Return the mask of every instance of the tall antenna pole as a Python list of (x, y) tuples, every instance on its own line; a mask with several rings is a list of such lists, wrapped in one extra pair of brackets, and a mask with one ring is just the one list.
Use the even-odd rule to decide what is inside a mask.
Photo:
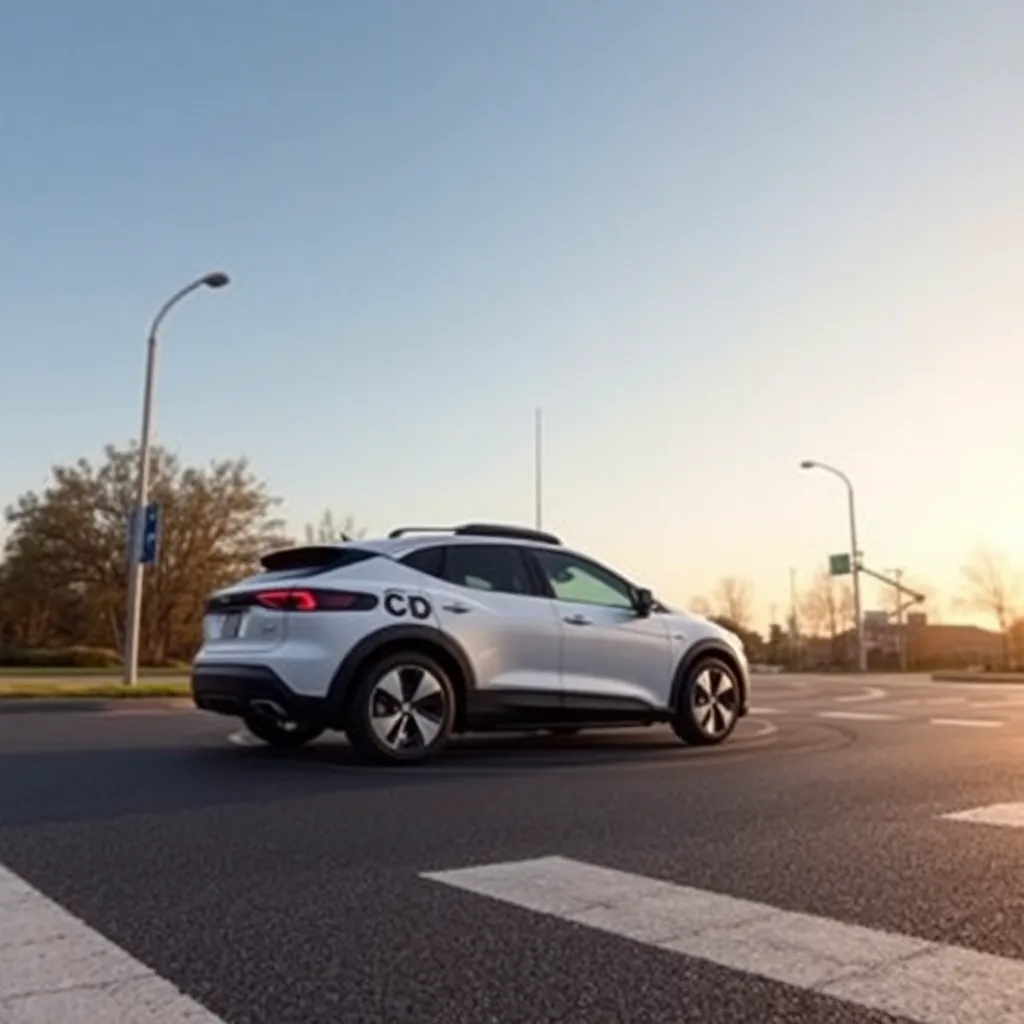
[(538, 406), (535, 411), (535, 448), (534, 461), (535, 479), (534, 483), (535, 495), (535, 528), (539, 530), (542, 528), (542, 409)]
[(796, 568), (790, 567), (790, 603), (789, 626), (790, 651), (792, 667), (800, 668), (799, 630), (797, 616)]

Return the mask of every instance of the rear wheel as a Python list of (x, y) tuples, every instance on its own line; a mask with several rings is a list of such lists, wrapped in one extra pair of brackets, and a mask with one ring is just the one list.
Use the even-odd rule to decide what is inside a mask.
[(720, 743), (730, 735), (737, 723), (740, 704), (740, 684), (735, 671), (724, 659), (711, 656), (700, 659), (688, 670), (679, 694), (678, 701), (671, 723), (674, 731), (684, 742), (694, 745), (712, 745)]
[(249, 710), (246, 714), (244, 720), (247, 728), (254, 736), (273, 747), (282, 748), (297, 748), (319, 737), (325, 730), (322, 726), (307, 722), (278, 718), (262, 712)]
[(357, 686), (348, 715), (347, 732), (351, 744), (362, 757), (382, 764), (413, 764), (422, 762), (442, 751), (452, 731), (456, 708), (455, 690), (445, 671), (430, 657), (417, 651), (391, 654), (373, 663), (363, 675)]

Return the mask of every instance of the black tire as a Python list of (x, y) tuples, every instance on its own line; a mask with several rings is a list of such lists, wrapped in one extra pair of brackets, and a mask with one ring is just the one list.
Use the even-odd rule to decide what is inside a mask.
[(452, 682), (443, 668), (429, 656), (416, 650), (394, 652), (374, 661), (360, 674), (347, 715), (346, 729), (351, 746), (364, 759), (385, 765), (409, 765), (422, 763), (438, 754), (445, 746), (452, 731), (456, 715), (456, 693)]
[(287, 721), (283, 722), (260, 712), (249, 711), (244, 717), (245, 725), (255, 737), (273, 747), (283, 749), (294, 749), (302, 746), (320, 736), (325, 730), (323, 726), (307, 722)]
[(724, 659), (714, 656), (706, 656), (697, 660), (687, 671), (680, 687), (671, 725), (677, 736), (687, 744), (699, 746), (715, 745), (724, 741), (733, 731), (739, 718), (741, 685), (736, 670)]

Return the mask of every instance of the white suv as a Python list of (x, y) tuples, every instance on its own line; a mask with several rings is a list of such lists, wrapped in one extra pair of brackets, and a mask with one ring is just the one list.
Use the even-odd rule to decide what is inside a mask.
[(716, 744), (725, 739), (748, 709), (749, 671), (742, 644), (734, 634), (701, 617), (664, 608), (650, 593), (589, 558), (567, 549), (551, 534), (516, 527), (474, 524), (451, 529), (403, 528), (382, 539), (288, 548), (262, 558), (265, 571), (214, 594), (205, 610), (204, 641), (192, 669), (192, 696), (198, 708), (243, 718), (253, 735), (277, 746), (299, 746), (329, 729), (342, 730), (360, 755), (384, 763), (417, 763), (440, 751), (453, 732), (495, 730), (572, 732), (587, 727), (669, 723), (681, 739), (690, 744)]

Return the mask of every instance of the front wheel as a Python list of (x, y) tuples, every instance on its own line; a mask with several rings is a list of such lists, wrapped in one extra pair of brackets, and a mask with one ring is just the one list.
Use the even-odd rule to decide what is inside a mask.
[(291, 749), (299, 747), (317, 738), (325, 731), (323, 727), (312, 723), (277, 718), (258, 712), (250, 711), (244, 717), (245, 725), (255, 737), (273, 747)]
[(348, 713), (347, 730), (350, 743), (363, 758), (384, 764), (410, 764), (423, 762), (438, 753), (445, 745), (454, 725), (456, 705), (454, 688), (445, 671), (430, 657), (417, 651), (387, 655), (372, 664), (359, 681)]
[(689, 669), (681, 687), (671, 724), (678, 737), (690, 745), (712, 745), (720, 743), (730, 735), (738, 720), (740, 701), (740, 684), (735, 671), (725, 660), (713, 656), (700, 659)]

